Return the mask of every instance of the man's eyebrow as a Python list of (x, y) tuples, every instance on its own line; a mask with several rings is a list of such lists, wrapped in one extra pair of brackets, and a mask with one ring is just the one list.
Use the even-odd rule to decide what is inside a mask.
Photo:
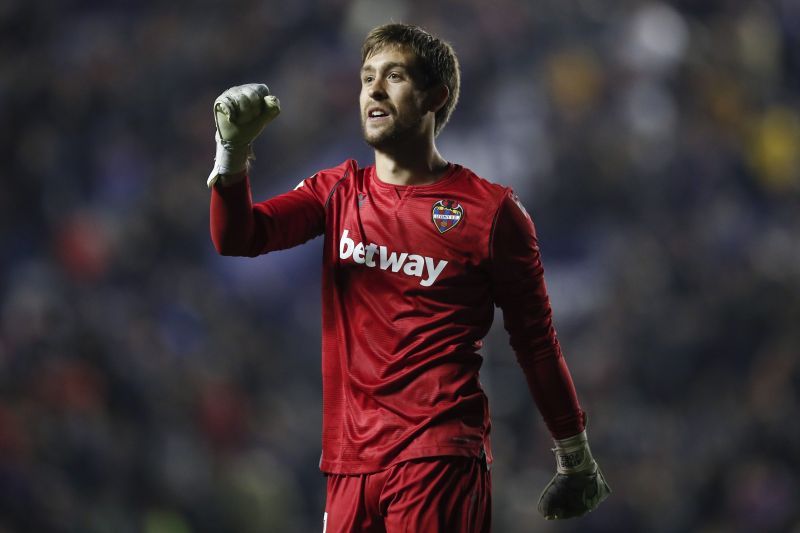
[[(395, 68), (401, 68), (405, 70), (409, 70), (409, 66), (407, 64), (400, 62), (389, 62), (381, 65), (384, 70)], [(361, 72), (374, 72), (375, 68), (370, 65), (366, 65), (361, 67)]]

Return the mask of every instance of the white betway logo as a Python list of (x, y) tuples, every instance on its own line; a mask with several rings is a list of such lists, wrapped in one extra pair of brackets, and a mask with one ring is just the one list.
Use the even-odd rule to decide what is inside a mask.
[(371, 243), (365, 246), (362, 242), (355, 243), (352, 239), (348, 237), (349, 230), (344, 230), (340, 241), (339, 252), (339, 258), (346, 259), (352, 257), (354, 262), (372, 268), (378, 267), (382, 270), (391, 269), (393, 273), (401, 270), (405, 275), (420, 277), (420, 285), (427, 287), (431, 286), (436, 280), (448, 263), (445, 259), (437, 261), (433, 258), (415, 254), (391, 252), (384, 246)]

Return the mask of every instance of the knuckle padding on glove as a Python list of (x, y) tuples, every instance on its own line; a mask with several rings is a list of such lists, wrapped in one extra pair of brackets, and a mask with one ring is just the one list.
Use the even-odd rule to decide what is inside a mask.
[(599, 472), (571, 475), (557, 474), (546, 488), (540, 500), (539, 510), (545, 517), (568, 518), (579, 517), (594, 509), (599, 502), (604, 498), (606, 492), (604, 480)]
[(255, 100), (261, 99), (270, 94), (268, 87), (264, 84), (249, 84), (242, 86), (242, 87), (249, 91), (250, 96)]
[(258, 100), (259, 98), (258, 92), (256, 91), (254, 87), (250, 86), (244, 86), (242, 90), (243, 96), (251, 102)]
[(235, 109), (235, 118), (232, 117), (232, 122), (241, 124), (249, 122), (259, 116), (264, 110), (265, 104), (255, 88), (257, 85), (245, 85), (230, 89), (231, 93), (229, 99)]

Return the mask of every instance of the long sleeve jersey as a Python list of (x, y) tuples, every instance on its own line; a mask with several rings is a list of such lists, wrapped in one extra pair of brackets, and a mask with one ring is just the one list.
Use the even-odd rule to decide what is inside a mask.
[(512, 346), (535, 401), (554, 439), (582, 432), (586, 422), (555, 333), (534, 224), (511, 189), (487, 181), (462, 166), (451, 164), (446, 174), (433, 184), (420, 186), (394, 186), (380, 181), (373, 166), (362, 168), (349, 159), (337, 167), (316, 173), (289, 192), (254, 205), (248, 179), (227, 187), (214, 186), (211, 199), (211, 235), (218, 252), (227, 255), (255, 256), (297, 245), (324, 234), (322, 265), (322, 358), (323, 414), (321, 470), (328, 473), (365, 473), (378, 471), (398, 462), (414, 458), (451, 455), (492, 458), (489, 436), (491, 426), (487, 398), (479, 381), (482, 341), (492, 325), (495, 304), (501, 308)]

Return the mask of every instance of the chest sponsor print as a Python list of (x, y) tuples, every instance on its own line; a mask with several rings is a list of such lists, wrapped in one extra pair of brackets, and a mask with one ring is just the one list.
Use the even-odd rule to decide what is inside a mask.
[(345, 229), (339, 241), (339, 258), (346, 261), (352, 257), (352, 261), (370, 268), (378, 268), (384, 271), (389, 271), (420, 278), (419, 285), (426, 287), (433, 285), (448, 263), (448, 261), (436, 259), (431, 257), (407, 252), (397, 252), (390, 250), (387, 246), (370, 243), (366, 245), (362, 242), (357, 242), (349, 236), (349, 230)]
[(441, 235), (452, 229), (459, 224), (464, 216), (464, 208), (454, 200), (443, 199), (436, 202), (432, 209), (432, 221)]

